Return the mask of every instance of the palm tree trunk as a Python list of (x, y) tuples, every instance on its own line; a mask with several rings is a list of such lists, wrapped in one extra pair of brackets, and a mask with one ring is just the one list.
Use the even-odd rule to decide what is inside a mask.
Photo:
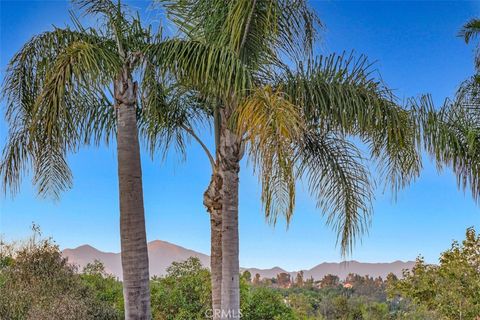
[(136, 85), (132, 79), (126, 67), (115, 82), (115, 96), (117, 111), (117, 142), (118, 164), (120, 211), (121, 256), (123, 275), (123, 290), (125, 305), (125, 320), (151, 320), (148, 259), (145, 224), (140, 154), (136, 116)]
[(222, 281), (221, 291), (222, 293), (221, 302), (221, 319), (240, 319), (240, 313), (239, 269), (239, 244), (238, 221), (238, 200), (240, 160), (242, 155), (240, 138), (225, 125), (221, 127), (220, 135), (220, 139), (218, 151), (218, 164), (220, 168), (219, 172), (222, 180), (222, 187), (220, 191), (222, 202)]
[(221, 177), (218, 173), (218, 166), (216, 166), (212, 175), (210, 183), (204, 194), (204, 203), (210, 215), (211, 233), (211, 276), (212, 298), (212, 311), (211, 315), (213, 320), (219, 320), (221, 311), (221, 293), (222, 271), (222, 240), (221, 236), (222, 228), (222, 204), (220, 194), (222, 183)]

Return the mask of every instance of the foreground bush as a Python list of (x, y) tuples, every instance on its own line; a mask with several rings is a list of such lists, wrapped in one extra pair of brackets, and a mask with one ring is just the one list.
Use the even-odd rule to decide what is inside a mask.
[(59, 248), (49, 240), (37, 241), (33, 238), (21, 247), (13, 248), (1, 243), (0, 254), (0, 319), (5, 320), (108, 320), (122, 319), (120, 313), (110, 304), (97, 297), (94, 292), (82, 279), (76, 272), (76, 268), (68, 264), (66, 259), (62, 257)]

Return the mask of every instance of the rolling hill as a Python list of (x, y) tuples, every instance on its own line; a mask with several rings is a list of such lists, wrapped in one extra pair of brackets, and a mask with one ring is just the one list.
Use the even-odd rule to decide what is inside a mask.
[[(333, 274), (339, 276), (342, 280), (350, 273), (356, 273), (360, 275), (367, 275), (385, 278), (387, 274), (391, 272), (400, 277), (403, 269), (409, 269), (414, 265), (414, 261), (396, 261), (389, 263), (364, 263), (356, 261), (348, 261), (340, 263), (321, 263), (310, 269), (302, 270), (305, 278), (313, 277), (316, 280), (320, 280), (327, 274)], [(160, 276), (166, 274), (166, 269), (173, 261), (182, 261), (187, 259), (191, 256), (197, 257), (204, 266), (209, 266), (209, 256), (165, 241), (156, 240), (148, 243), (150, 275), (155, 275)], [(73, 264), (78, 265), (80, 271), (87, 263), (97, 260), (102, 261), (107, 272), (112, 274), (120, 279), (122, 278), (120, 253), (103, 252), (89, 245), (83, 245), (73, 249), (66, 249), (62, 251), (64, 256)], [(246, 268), (242, 268), (241, 271), (249, 270), (253, 276), (257, 273), (263, 278), (271, 278), (282, 272), (290, 273), (293, 278), (298, 271), (289, 272), (279, 267), (275, 267), (270, 269)]]

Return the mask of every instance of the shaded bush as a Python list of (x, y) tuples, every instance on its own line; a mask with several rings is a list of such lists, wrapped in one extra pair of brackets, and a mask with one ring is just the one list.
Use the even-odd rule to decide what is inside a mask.
[(120, 319), (120, 315), (112, 305), (97, 298), (92, 290), (82, 280), (76, 272), (76, 268), (68, 264), (66, 259), (62, 257), (60, 250), (51, 240), (43, 240), (37, 241), (33, 238), (21, 246), (16, 248), (0, 243), (0, 307), (0, 319), (13, 320), (109, 320)]

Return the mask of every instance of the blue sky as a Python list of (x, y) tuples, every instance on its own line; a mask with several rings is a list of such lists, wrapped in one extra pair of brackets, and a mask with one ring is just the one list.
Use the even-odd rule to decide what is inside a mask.
[[(430, 92), (438, 104), (454, 93), (460, 82), (473, 73), (473, 46), (467, 46), (456, 36), (462, 24), (479, 13), (479, 2), (413, 1), (311, 1), (326, 26), (317, 49), (319, 53), (350, 51), (366, 54), (375, 64), (386, 83), (393, 88), (400, 99)], [(23, 238), (29, 236), (32, 220), (40, 225), (45, 235), (53, 237), (62, 249), (88, 243), (104, 251), (119, 251), (118, 203), (115, 147), (87, 148), (69, 158), (74, 175), (74, 188), (64, 194), (59, 202), (37, 198), (29, 177), (25, 178), (21, 192), (16, 198), (0, 197), (0, 232), (7, 240)], [(454, 176), (447, 170), (439, 174), (426, 156), (421, 177), (408, 188), (400, 192), (397, 201), (393, 202), (390, 193), (377, 190), (374, 205), (375, 213), (370, 231), (355, 248), (351, 259), (371, 262), (401, 260), (410, 260), (421, 254), (430, 262), (435, 262), (440, 252), (448, 248), (453, 239), (462, 239), (466, 228), (472, 226), (480, 227), (480, 211), (469, 195), (458, 190)], [(240, 261), (242, 266), (271, 267), (276, 265), (292, 270), (311, 267), (323, 261), (341, 261), (340, 250), (335, 245), (336, 235), (324, 225), (325, 220), (300, 184), (295, 216), (289, 229), (281, 222), (274, 228), (266, 224), (262, 215), (258, 182), (250, 167), (243, 163), (240, 176)], [(143, 154), (143, 165), (147, 232), (149, 240), (162, 239), (205, 253), (209, 253), (209, 220), (202, 204), (202, 194), (209, 181), (209, 163), (199, 147), (193, 143), (189, 146), (187, 160), (183, 161), (173, 153), (163, 163), (160, 158), (151, 161), (147, 153)], [(0, 68), (2, 80), (9, 58), (34, 34), (69, 23), (68, 12), (70, 5), (67, 1), (0, 1)], [(144, 17), (152, 23), (160, 19), (155, 13), (145, 10), (149, 1), (129, 2), (141, 10)], [(7, 129), (2, 115), (0, 122), (0, 148), (5, 144)], [(202, 136), (212, 145), (209, 133), (206, 129)]]

